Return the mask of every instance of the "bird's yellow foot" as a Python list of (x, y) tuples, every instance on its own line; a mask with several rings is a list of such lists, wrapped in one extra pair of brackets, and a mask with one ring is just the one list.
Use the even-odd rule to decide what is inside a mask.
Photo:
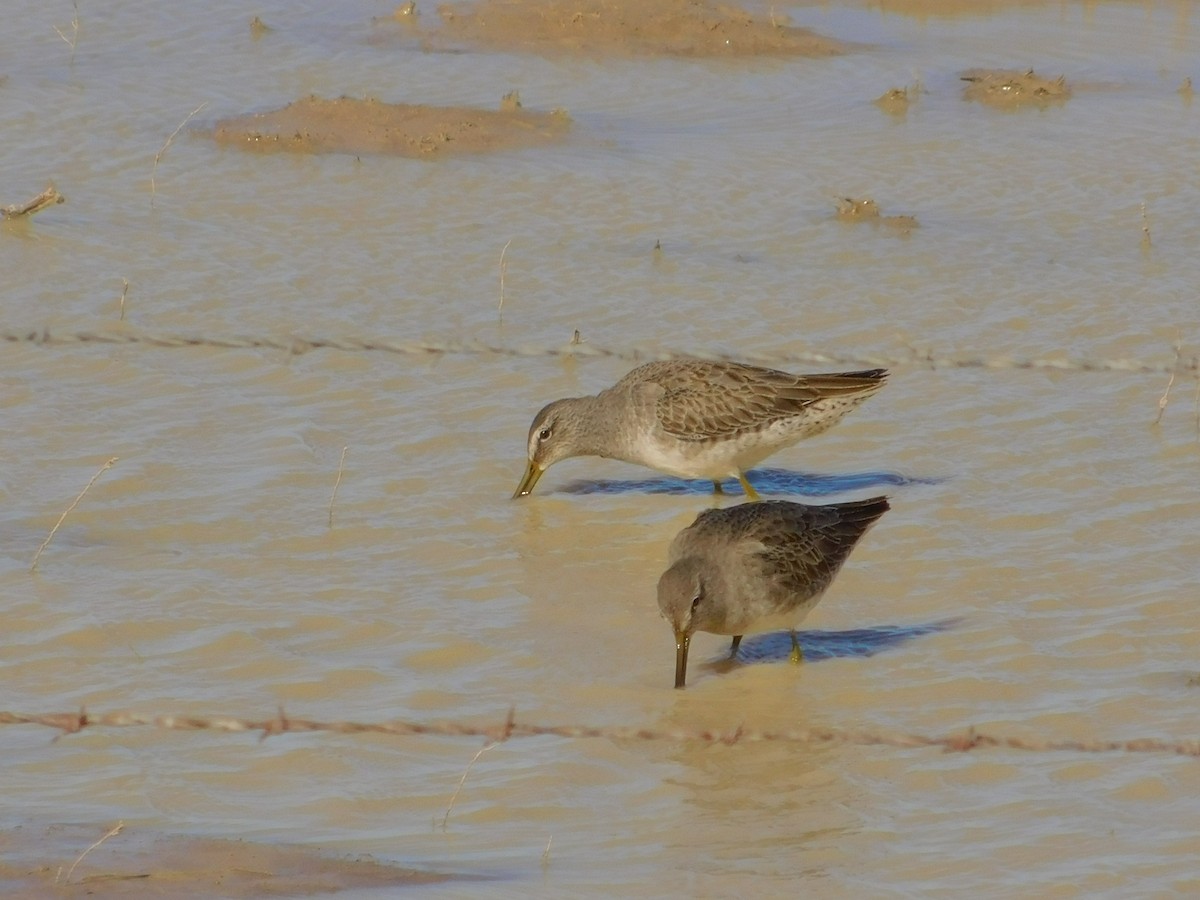
[(738, 478), (741, 484), (746, 497), (752, 501), (760, 501), (760, 496), (747, 479), (745, 473), (739, 473)]
[(792, 646), (792, 650), (789, 657), (790, 661), (794, 664), (800, 664), (803, 660), (803, 654), (796, 634), (793, 630), (791, 634)]

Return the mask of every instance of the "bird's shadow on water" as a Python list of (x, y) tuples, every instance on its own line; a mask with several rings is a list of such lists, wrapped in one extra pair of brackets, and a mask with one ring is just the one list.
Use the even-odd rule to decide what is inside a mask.
[[(940, 477), (917, 477), (894, 472), (878, 471), (838, 474), (805, 473), (775, 468), (762, 468), (746, 474), (752, 486), (763, 495), (785, 495), (828, 496), (857, 489), (920, 484), (939, 484), (947, 479)], [(661, 476), (641, 479), (587, 479), (575, 480), (557, 489), (557, 492), (573, 494), (611, 494), (636, 493), (682, 495), (713, 495), (713, 483), (709, 480), (689, 480)], [(721, 484), (726, 494), (739, 495), (743, 493), (739, 483), (732, 479)]]
[[(868, 657), (926, 635), (947, 631), (959, 624), (962, 618), (951, 618), (928, 623), (905, 625), (884, 625), (868, 628), (839, 631), (799, 631), (797, 635), (805, 664), (832, 658)], [(743, 639), (736, 657), (728, 656), (702, 664), (704, 668), (719, 672), (725, 672), (742, 665), (789, 661), (793, 647), (790, 634), (785, 631), (749, 636)]]

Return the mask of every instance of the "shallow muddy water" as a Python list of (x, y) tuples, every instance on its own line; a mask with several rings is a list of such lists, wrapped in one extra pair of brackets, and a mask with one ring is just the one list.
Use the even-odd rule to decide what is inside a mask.
[[(382, 350), (5, 342), (0, 355), (3, 414), (0, 711), (146, 713), (362, 721), (503, 721), (690, 730), (838, 729), (948, 735), (968, 730), (1038, 740), (1194, 739), (1200, 676), (1197, 602), (1200, 448), (1194, 377), (1177, 378), (1157, 424), (1167, 373), (928, 365), (922, 357), (1145, 361), (1166, 368), (1200, 348), (1200, 107), (1181, 86), (1200, 75), (1200, 36), (1192, 3), (992, 3), (975, 16), (948, 2), (752, 7), (854, 46), (840, 57), (692, 59), (431, 47), (392, 20), (393, 5), (349, 3), (82, 6), (75, 35), (70, 4), (17, 4), (0, 59), (0, 205), (24, 202), (52, 181), (68, 199), (26, 221), (0, 223), (0, 330), (446, 343), (475, 342), (529, 353), (392, 353)], [(45, 727), (6, 725), (0, 731), (5, 777), (1, 878), (6, 894), (40, 896), (117, 821), (126, 826), (79, 862), (70, 881), (101, 896), (279, 895), (302, 883), (351, 896), (390, 896), (418, 871), (424, 895), (556, 895), (1060, 896), (1195, 893), (1200, 761), (1181, 756), (758, 742), (729, 745), (605, 738), (517, 737), (481, 755), (457, 791), (480, 738), (325, 734), (256, 735), (98, 727), (58, 739)], [(724, 667), (725, 638), (697, 636), (687, 690), (672, 690), (674, 642), (653, 601), (669, 542), (712, 498), (630, 465), (582, 458), (551, 468), (530, 498), (514, 503), (530, 418), (548, 399), (600, 390), (628, 371), (638, 348), (772, 359), (798, 371), (889, 364), (890, 384), (832, 431), (775, 456), (752, 478), (776, 495), (811, 501), (886, 492), (893, 502), (804, 627), (805, 665), (789, 666), (776, 635), (747, 640), (747, 665)], [(219, 119), (280, 108), (307, 95), (495, 109), (515, 89), (529, 110), (567, 110), (571, 134), (555, 146), (443, 159), (247, 153), (211, 140)], [(1030, 69), (1070, 86), (1067, 98), (1004, 109), (964, 98), (964, 71)], [(837, 217), (843, 198), (873, 199), (884, 216), (913, 216), (915, 228)], [(118, 457), (64, 521), (31, 574), (30, 561), (62, 513), (109, 457)], [(226, 857), (229, 873), (275, 869), (295, 881), (211, 882)], [(281, 856), (225, 857), (207, 839), (228, 837)], [(290, 845), (340, 859), (297, 876)], [(575, 336), (618, 356), (552, 356)], [(908, 110), (889, 114), (873, 101), (907, 86)]]

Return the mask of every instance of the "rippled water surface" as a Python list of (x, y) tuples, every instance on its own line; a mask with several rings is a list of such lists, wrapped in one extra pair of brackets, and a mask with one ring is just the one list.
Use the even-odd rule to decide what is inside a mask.
[[(513, 503), (530, 417), (548, 399), (602, 389), (634, 364), (626, 358), (92, 344), (2, 344), (0, 710), (158, 713), (357, 720), (522, 721), (663, 729), (843, 729), (945, 735), (969, 729), (1039, 741), (1195, 737), (1200, 447), (1194, 378), (1177, 379), (1157, 425), (1164, 373), (929, 366), (918, 357), (1140, 360), (1165, 367), (1200, 343), (1200, 108), (1179, 86), (1200, 74), (1196, 8), (1188, 2), (991, 4), (983, 15), (931, 15), (929, 4), (789, 6), (794, 22), (864, 46), (845, 57), (817, 60), (606, 60), (424, 50), (371, 20), (392, 14), (387, 3), (128, 4), (82, 8), (73, 57), (69, 4), (17, 3), (0, 58), (0, 203), (19, 203), (53, 180), (68, 201), (24, 223), (0, 225), (0, 329), (454, 342), (525, 348), (637, 348), (784, 358), (826, 352), (845, 365), (890, 361), (892, 382), (835, 430), (772, 458), (762, 484), (801, 500), (889, 493), (893, 503), (805, 626), (806, 665), (781, 663), (777, 635), (747, 641), (748, 665), (720, 666), (727, 640), (698, 635), (688, 690), (672, 690), (673, 641), (653, 602), (669, 539), (712, 500), (642, 469), (600, 460), (570, 460), (549, 471), (532, 497)], [(742, 743), (731, 746), (600, 738), (516, 738), (481, 755), (455, 795), (479, 739), (453, 738), (92, 729), (53, 742), (46, 728), (3, 726), (5, 877), (64, 866), (120, 819), (133, 832), (301, 845), (474, 880), (422, 886), (430, 894), (940, 896), (1195, 893), (1200, 762), (1182, 756)], [(217, 147), (203, 134), (219, 117), (274, 108), (309, 93), (493, 107), (514, 88), (530, 108), (566, 107), (575, 123), (571, 140), (553, 149), (440, 161), (247, 154)], [(1006, 112), (962, 100), (964, 69), (1032, 67), (1074, 87), (1066, 103)], [(835, 202), (849, 195), (919, 220), (913, 232), (836, 220)], [(31, 560), (62, 512), (109, 457), (119, 458), (67, 517), (31, 574)], [(126, 837), (117, 834), (83, 861), (74, 880), (116, 866)], [(890, 116), (871, 102), (887, 89), (920, 84), (907, 115)], [(168, 135), (205, 103), (157, 160)], [(251, 14), (274, 28), (252, 39)]]

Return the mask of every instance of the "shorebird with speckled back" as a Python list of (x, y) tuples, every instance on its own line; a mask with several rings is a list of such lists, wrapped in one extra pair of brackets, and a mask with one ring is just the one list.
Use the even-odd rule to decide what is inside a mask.
[(780, 449), (827, 430), (882, 387), (889, 373), (884, 369), (828, 374), (798, 375), (740, 363), (681, 358), (647, 363), (632, 370), (612, 387), (596, 395), (556, 400), (537, 413), (528, 432), (528, 466), (513, 498), (531, 493), (544, 471), (557, 462), (576, 456), (599, 456), (643, 465), (677, 477), (711, 479), (718, 494), (723, 478), (738, 478), (748, 498), (759, 499), (744, 473)]
[(816, 605), (855, 546), (874, 523), (890, 508), (886, 497), (877, 497), (866, 500), (824, 505), (810, 505), (780, 500), (746, 503), (724, 509), (708, 509), (675, 538), (669, 549), (669, 567), (658, 582), (658, 602), (661, 613), (671, 625), (676, 639), (676, 688), (684, 687), (690, 638), (697, 631), (732, 636), (731, 654), (735, 656), (743, 634), (785, 627), (791, 631), (793, 662), (803, 658), (794, 629)]

